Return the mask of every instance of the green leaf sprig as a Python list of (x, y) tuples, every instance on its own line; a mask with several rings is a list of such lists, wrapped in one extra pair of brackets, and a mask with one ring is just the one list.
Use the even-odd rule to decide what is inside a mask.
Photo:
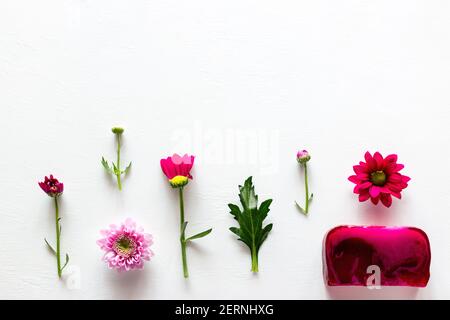
[(117, 139), (117, 159), (116, 163), (112, 162), (112, 168), (107, 161), (103, 156), (101, 162), (106, 172), (112, 175), (115, 175), (117, 179), (117, 183), (119, 190), (122, 190), (122, 185), (121, 178), (122, 174), (123, 174), (127, 175), (131, 168), (132, 163), (130, 162), (128, 166), (124, 169), (126, 170), (121, 170), (120, 163), (120, 159), (121, 153), (120, 155), (121, 147), (121, 137), (124, 131), (124, 129), (120, 127), (113, 127), (112, 132), (116, 135)]
[(258, 262), (258, 254), (263, 242), (267, 239), (268, 235), (272, 229), (273, 224), (269, 224), (263, 227), (263, 222), (270, 210), (269, 208), (272, 202), (272, 198), (265, 201), (258, 207), (258, 197), (255, 193), (254, 187), (252, 181), (252, 177), (250, 177), (245, 181), (244, 186), (239, 186), (240, 193), (239, 196), (242, 207), (242, 211), (236, 204), (229, 204), (230, 212), (239, 224), (240, 228), (232, 227), (229, 230), (238, 236), (240, 241), (244, 242), (249, 248), (251, 252), (252, 272), (256, 273), (259, 271)]

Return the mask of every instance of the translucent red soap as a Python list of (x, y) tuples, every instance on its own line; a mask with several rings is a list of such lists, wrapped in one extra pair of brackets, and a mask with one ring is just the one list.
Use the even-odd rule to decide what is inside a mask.
[(431, 253), (429, 240), (425, 232), (417, 228), (407, 227), (384, 227), (372, 226), (368, 227), (354, 226), (339, 226), (328, 232), (324, 240), (323, 252), (324, 274), (325, 283), (330, 286), (366, 286), (371, 275), (367, 268), (378, 265), (380, 271), (381, 286), (396, 286), (425, 287), (428, 283), (430, 276)]

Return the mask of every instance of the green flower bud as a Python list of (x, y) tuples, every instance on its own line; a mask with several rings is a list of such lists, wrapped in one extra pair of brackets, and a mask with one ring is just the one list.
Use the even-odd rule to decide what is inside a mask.
[(113, 127), (112, 130), (113, 133), (116, 134), (122, 134), (124, 131), (124, 129), (120, 127)]

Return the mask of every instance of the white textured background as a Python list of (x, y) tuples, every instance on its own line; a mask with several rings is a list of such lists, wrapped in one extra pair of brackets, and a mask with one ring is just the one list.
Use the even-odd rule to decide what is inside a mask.
[[(223, 298), (287, 299), (370, 298), (450, 298), (450, 195), (449, 191), (450, 53), (450, 3), (446, 1), (380, 0), (306, 1), (244, 0), (212, 1), (90, 0), (4, 0), (0, 2), (0, 126), (2, 134), (0, 161), (0, 298), (114, 299)], [(373, 293), (366, 289), (325, 289), (322, 277), (321, 246), (325, 232), (338, 224), (412, 225), (425, 229), (432, 244), (432, 278), (427, 289), (390, 288)], [(366, 150), (398, 154), (412, 180), (401, 201), (396, 201), (391, 209), (358, 203), (347, 178)], [(130, 216), (155, 236), (155, 257), (142, 272), (119, 274), (106, 268), (96, 243), (101, 228)], [(250, 274), (250, 255), (227, 229), (234, 224), (226, 203), (237, 202), (237, 185), (253, 174), (259, 199), (274, 198), (268, 220), (275, 227), (260, 252), (260, 275)], [(178, 237), (178, 208), (176, 193), (166, 183), (159, 168), (159, 159), (175, 151), (195, 153), (198, 158), (185, 198), (190, 233), (213, 226), (214, 232), (188, 249), (191, 278), (186, 282), (182, 277)], [(53, 207), (36, 182), (52, 172), (64, 181), (66, 189), (62, 199), (63, 251), (70, 252), (72, 269), (79, 270), (81, 287), (74, 290), (56, 279), (55, 261), (46, 248), (42, 238), (54, 239)], [(123, 161), (133, 160), (133, 170), (120, 194), (100, 165), (101, 155), (114, 160), (114, 138), (109, 128), (117, 123), (125, 127)], [(295, 158), (296, 149), (306, 147), (311, 151), (311, 188), (316, 196), (309, 219), (296, 212), (294, 199), (303, 200), (303, 179)]]

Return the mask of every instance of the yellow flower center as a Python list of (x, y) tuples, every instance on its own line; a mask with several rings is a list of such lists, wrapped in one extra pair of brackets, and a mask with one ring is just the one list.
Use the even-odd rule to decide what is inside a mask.
[(386, 180), (386, 174), (382, 171), (376, 171), (371, 173), (371, 180), (374, 185), (378, 186), (382, 186), (385, 184)]
[(134, 240), (130, 238), (125, 235), (122, 235), (117, 239), (113, 245), (113, 248), (117, 254), (125, 258), (129, 257), (134, 253), (136, 248), (136, 244)]
[(175, 177), (169, 180), (171, 186), (175, 188), (182, 187), (188, 184), (188, 177), (182, 176), (175, 176)]

